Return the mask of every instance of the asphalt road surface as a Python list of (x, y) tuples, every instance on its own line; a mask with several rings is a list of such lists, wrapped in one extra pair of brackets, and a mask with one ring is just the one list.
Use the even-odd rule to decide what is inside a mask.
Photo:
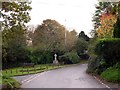
[(21, 88), (106, 88), (105, 85), (102, 84), (94, 78), (94, 77), (87, 74), (86, 75), (87, 64), (82, 64), (80, 65), (75, 65), (71, 66), (58, 69), (52, 70), (37, 74), (33, 75), (29, 75), (25, 76), (13, 77), (17, 80), (22, 83)]

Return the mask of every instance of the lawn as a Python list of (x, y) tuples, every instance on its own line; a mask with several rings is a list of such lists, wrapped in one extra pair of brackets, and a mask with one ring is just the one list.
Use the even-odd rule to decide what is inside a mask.
[(64, 67), (62, 65), (56, 66), (55, 66), (48, 64), (44, 64), (40, 65), (36, 65), (33, 67), (24, 67), (26, 68), (20, 67), (12, 68), (3, 70), (2, 73), (4, 76), (17, 76), (22, 75), (33, 74), (41, 72), (48, 70), (54, 69), (57, 68)]

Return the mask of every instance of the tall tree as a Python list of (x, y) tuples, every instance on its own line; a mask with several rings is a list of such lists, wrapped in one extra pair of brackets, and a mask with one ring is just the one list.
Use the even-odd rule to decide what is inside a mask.
[(93, 15), (94, 29), (90, 32), (95, 36), (97, 36), (96, 28), (97, 29), (101, 27), (101, 22), (100, 24), (101, 20), (101, 16), (104, 14), (108, 15), (107, 14), (109, 15), (110, 14), (117, 16), (119, 16), (120, 11), (119, 7), (120, 9), (119, 3), (120, 5), (120, 2), (99, 2), (96, 6), (96, 10), (94, 16)]
[[(59, 47), (62, 51), (64, 48), (64, 44), (61, 43), (64, 43), (64, 38), (65, 40), (64, 34), (65, 30), (64, 26), (60, 25), (57, 21), (49, 19), (45, 20), (44, 20), (41, 26), (40, 24), (36, 29), (34, 33), (33, 40), (33, 46), (38, 46), (42, 45), (42, 48), (43, 49), (50, 49), (48, 50), (59, 49)], [(41, 44), (45, 44), (43, 45)]]
[(105, 14), (103, 13), (100, 18), (100, 22), (101, 26), (100, 27), (96, 29), (97, 34), (99, 38), (112, 38), (113, 36), (114, 24), (115, 24), (117, 20), (117, 16), (112, 14)]
[(6, 28), (4, 27), (9, 28), (13, 26), (19, 25), (24, 26), (25, 24), (26, 23), (30, 21), (30, 18), (28, 10), (29, 11), (33, 8), (30, 7), (30, 3), (32, 2), (23, 2), (15, 1), (13, 2), (2, 2), (2, 3), (1, 17), (3, 18), (2, 27), (4, 28)]
[(31, 8), (29, 4), (31, 3), (27, 2), (21, 2), (16, 1), (12, 2), (2, 2), (2, 6), (1, 13), (3, 21), (2, 22), (2, 50), (3, 52), (2, 56), (3, 64), (3, 68), (9, 64), (6, 63), (10, 63), (24, 61), (26, 57), (25, 54), (26, 56), (25, 48), (27, 44), (26, 43), (26, 30), (25, 23), (29, 22), (30, 21), (30, 17), (28, 11), (32, 9)]
[[(70, 31), (72, 32), (67, 31), (64, 26), (60, 24), (56, 21), (55, 20), (47, 19), (48, 20), (44, 20), (41, 26), (40, 24), (36, 29), (34, 33), (33, 40), (33, 46), (42, 46), (42, 49), (45, 49), (43, 50), (47, 49), (52, 51), (55, 50), (59, 50), (64, 51), (72, 48), (74, 41), (76, 37), (76, 32), (74, 31)], [(65, 36), (65, 31), (66, 33), (66, 39)]]
[(77, 53), (80, 57), (80, 58), (84, 59), (88, 59), (89, 56), (88, 56), (86, 52), (87, 52), (88, 46), (89, 37), (86, 35), (85, 35), (84, 31), (81, 31), (79, 34), (76, 44), (76, 49)]
[(79, 34), (78, 38), (81, 38), (85, 40), (85, 41), (89, 41), (89, 37), (86, 35), (85, 35), (84, 31), (81, 31)]
[(69, 30), (66, 34), (66, 50), (69, 52), (75, 50), (75, 45), (77, 41), (77, 33), (73, 28), (73, 30), (69, 32)]

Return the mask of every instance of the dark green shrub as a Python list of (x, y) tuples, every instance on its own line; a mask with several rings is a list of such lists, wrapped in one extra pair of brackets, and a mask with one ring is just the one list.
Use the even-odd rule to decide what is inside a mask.
[(101, 71), (97, 68), (100, 67), (101, 62), (100, 64), (100, 62), (102, 57), (98, 57), (95, 53), (94, 55), (94, 50), (96, 46), (96, 45), (98, 42), (99, 41), (95, 38), (94, 38), (90, 40), (88, 48), (88, 52), (90, 56), (88, 60), (88, 64), (87, 73), (100, 73)]
[[(61, 61), (65, 62), (66, 64), (66, 62), (70, 64), (73, 63), (73, 64), (81, 62), (80, 61), (80, 59), (78, 55), (76, 54), (78, 53), (72, 52), (67, 52), (69, 53), (65, 53), (65, 56), (64, 54), (61, 58), (60, 56), (60, 61)], [(63, 61), (63, 60), (64, 60), (65, 61)]]
[(82, 59), (87, 60), (89, 59), (89, 55), (87, 54), (81, 54), (78, 56)]
[(68, 57), (65, 55), (61, 55), (63, 56), (59, 56), (59, 63), (62, 64), (73, 64), (72, 61), (70, 61)]
[[(2, 60), (2, 69), (11, 68), (20, 66), (20, 63), (29, 62), (30, 62), (29, 56), (30, 52), (26, 47), (18, 46), (20, 47), (16, 47), (12, 49), (8, 49), (6, 55)], [(3, 47), (3, 49), (4, 49), (4, 48)], [(3, 56), (2, 55), (2, 57), (3, 57)], [(5, 60), (5, 58), (6, 58), (6, 59)], [(14, 63), (14, 64), (13, 65), (13, 63)]]
[(37, 49), (38, 50), (34, 50), (30, 56), (31, 62), (37, 64), (45, 64), (52, 63), (53, 59), (52, 60), (52, 55), (50, 51), (45, 51)]
[(113, 37), (116, 38), (120, 38), (120, 18), (118, 16), (117, 21), (114, 26)]
[(106, 70), (107, 66), (106, 65), (108, 64), (106, 64), (104, 59), (102, 59), (104, 58), (99, 56), (98, 58), (98, 56), (93, 54), (92, 56), (91, 54), (91, 57), (89, 59), (87, 72), (89, 73), (93, 73), (100, 74), (105, 70)]
[(78, 38), (76, 44), (76, 49), (77, 53), (80, 57), (81, 59), (85, 58), (84, 55), (86, 54), (85, 51), (86, 49), (87, 51), (88, 46), (88, 42), (86, 41), (82, 38)]
[(120, 62), (120, 54), (119, 56), (120, 52), (120, 39), (118, 38), (113, 38), (111, 39), (103, 39), (99, 40), (99, 41), (96, 46), (95, 51), (95, 52), (98, 56), (102, 56), (106, 63), (110, 66), (112, 66), (118, 62)]
[(50, 51), (48, 51), (42, 50), (38, 47), (34, 48), (27, 48), (27, 54), (26, 52), (27, 57), (27, 61), (28, 63), (41, 64), (46, 64), (51, 63), (53, 59), (52, 60), (52, 55)]
[(97, 62), (97, 56), (93, 54), (94, 55), (91, 55), (88, 61), (88, 64), (87, 73), (94, 73), (95, 70), (98, 66), (98, 64), (95, 64), (99, 62), (98, 60)]
[(69, 52), (65, 54), (73, 64), (81, 62), (80, 61), (80, 59), (76, 52)]

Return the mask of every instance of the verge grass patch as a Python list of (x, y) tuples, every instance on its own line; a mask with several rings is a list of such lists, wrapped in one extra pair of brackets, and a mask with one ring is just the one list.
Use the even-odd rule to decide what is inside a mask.
[(115, 68), (111, 67), (107, 69), (103, 72), (102, 71), (101, 77), (107, 81), (115, 83), (120, 83), (120, 69)]
[(12, 68), (3, 70), (2, 73), (3, 75), (8, 76), (18, 76), (23, 75), (32, 74), (39, 73), (44, 71), (53, 69), (63, 67), (63, 65), (56, 66), (45, 64), (47, 65), (42, 64), (44, 65), (35, 65), (35, 67), (24, 67), (26, 68), (20, 67)]

